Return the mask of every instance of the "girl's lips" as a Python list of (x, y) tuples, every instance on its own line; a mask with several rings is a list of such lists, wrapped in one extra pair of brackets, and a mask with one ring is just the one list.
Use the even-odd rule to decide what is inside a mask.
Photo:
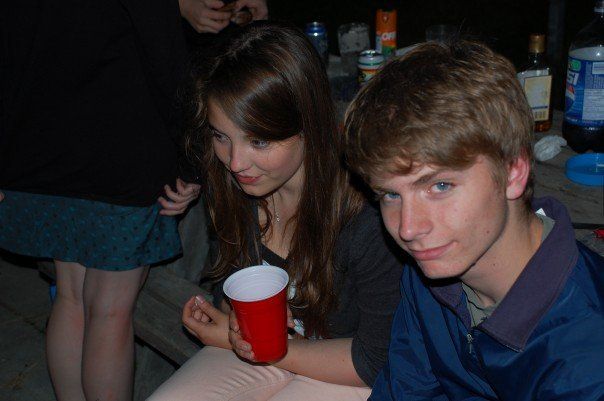
[(427, 261), (436, 259), (440, 258), (443, 254), (449, 250), (453, 243), (451, 243), (438, 247), (428, 249), (419, 251), (420, 250), (410, 250), (410, 252), (415, 259), (419, 261)]
[(240, 175), (241, 174), (235, 174), (235, 177), (240, 184), (244, 184), (249, 185), (256, 183), (259, 180), (260, 176), (253, 177)]

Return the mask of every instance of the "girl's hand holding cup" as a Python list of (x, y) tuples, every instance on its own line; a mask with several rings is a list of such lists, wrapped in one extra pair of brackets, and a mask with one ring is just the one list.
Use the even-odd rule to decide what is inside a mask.
[(222, 348), (230, 349), (231, 345), (229, 341), (229, 316), (225, 313), (216, 308), (201, 295), (198, 295), (190, 298), (183, 308), (182, 321), (187, 331), (200, 340), (203, 344)]
[(281, 359), (287, 353), (287, 335), (288, 319), (286, 294), (289, 277), (284, 270), (274, 266), (258, 265), (239, 270), (228, 277), (223, 286), (224, 292), (230, 300), (233, 311), (229, 319), (230, 328), (228, 337), (231, 345), (237, 354), (246, 359), (259, 362), (269, 362)]
[(228, 337), (231, 345), (236, 354), (242, 358), (246, 359), (253, 362), (255, 361), (254, 357), (254, 353), (250, 343), (245, 341), (242, 336), (240, 332), (240, 328), (234, 311), (231, 311), (229, 315), (229, 324), (230, 328)]

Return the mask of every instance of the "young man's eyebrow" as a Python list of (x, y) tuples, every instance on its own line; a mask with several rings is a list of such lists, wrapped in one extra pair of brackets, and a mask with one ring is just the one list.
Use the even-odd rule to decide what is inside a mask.
[(374, 192), (390, 192), (390, 191), (380, 186), (372, 185), (370, 185), (370, 189)]
[[(444, 173), (450, 173), (456, 171), (451, 169), (443, 167), (428, 173), (420, 177), (409, 185), (415, 188), (420, 187), (433, 180), (438, 176)], [(393, 192), (393, 190), (382, 186), (378, 184), (369, 184), (370, 189), (375, 192), (382, 192), (384, 193)]]
[(440, 168), (436, 170), (426, 174), (422, 176), (413, 182), (411, 186), (416, 187), (422, 186), (431, 181), (437, 176), (445, 172), (448, 172), (452, 170), (445, 168)]

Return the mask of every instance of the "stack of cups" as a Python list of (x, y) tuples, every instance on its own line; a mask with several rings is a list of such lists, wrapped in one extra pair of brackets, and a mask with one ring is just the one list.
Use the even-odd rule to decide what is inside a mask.
[(274, 266), (259, 265), (239, 270), (227, 278), (223, 287), (224, 292), (229, 299), (236, 315), (243, 339), (250, 343), (255, 356), (255, 360), (259, 362), (268, 362), (277, 360), (283, 357), (287, 351), (287, 304), (286, 290), (289, 279), (288, 275), (284, 270)]

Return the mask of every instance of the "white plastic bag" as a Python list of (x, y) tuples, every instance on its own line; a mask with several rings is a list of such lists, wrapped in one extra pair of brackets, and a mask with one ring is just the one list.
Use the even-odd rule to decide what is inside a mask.
[(534, 146), (534, 155), (536, 160), (541, 161), (545, 161), (550, 159), (554, 157), (561, 152), (561, 147), (567, 145), (567, 141), (563, 138), (559, 136), (555, 135), (547, 135), (538, 141)]

